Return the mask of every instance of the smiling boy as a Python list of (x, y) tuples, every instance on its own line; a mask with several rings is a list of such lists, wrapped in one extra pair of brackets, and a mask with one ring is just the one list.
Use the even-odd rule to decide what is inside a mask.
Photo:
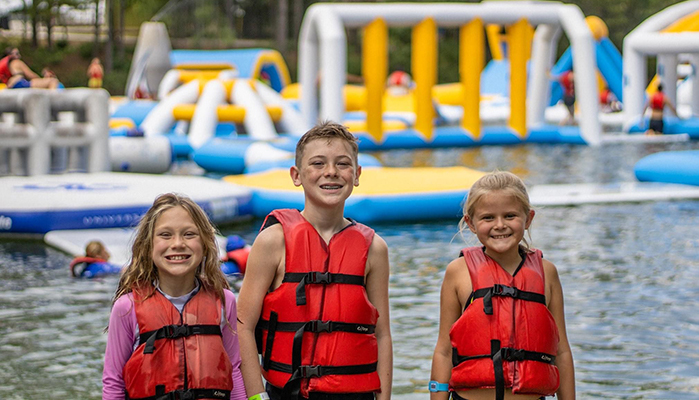
[[(253, 400), (307, 398), (315, 400), (386, 400), (390, 398), (392, 379), (392, 342), (389, 323), (388, 290), (389, 265), (387, 244), (371, 228), (344, 217), (344, 206), (354, 187), (358, 186), (361, 169), (357, 162), (358, 149), (355, 137), (343, 125), (327, 122), (314, 127), (301, 137), (296, 148), (296, 164), (289, 170), (294, 185), (303, 187), (305, 199), (304, 210), (276, 210), (268, 215), (252, 247), (244, 280), (239, 296), (238, 323), (242, 360), (241, 368), (247, 392)], [(266, 391), (261, 379), (258, 352), (262, 355), (262, 374), (267, 382)]]

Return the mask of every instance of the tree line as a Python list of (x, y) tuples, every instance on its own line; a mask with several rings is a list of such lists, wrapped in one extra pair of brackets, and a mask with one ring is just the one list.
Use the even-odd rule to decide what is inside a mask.
[[(125, 55), (124, 33), (127, 26), (138, 27), (141, 22), (153, 19), (165, 22), (173, 38), (181, 37), (209, 39), (203, 47), (241, 47), (237, 44), (242, 39), (262, 40), (282, 52), (292, 66), (296, 58), (297, 41), (303, 15), (307, 8), (318, 1), (314, 0), (24, 0), (24, 8), (18, 11), (31, 23), (31, 46), (38, 47), (38, 26), (43, 25), (47, 32), (47, 46), (51, 49), (54, 45), (51, 33), (60, 22), (59, 15), (68, 8), (81, 9), (95, 9), (93, 55), (103, 54), (106, 71), (111, 70), (113, 58), (123, 59)], [(646, 18), (677, 2), (673, 0), (569, 0), (563, 2), (578, 5), (586, 16), (597, 15), (608, 25), (611, 41), (621, 50), (624, 37)], [(391, 56), (393, 65), (410, 65), (401, 55), (406, 53), (409, 61), (409, 35), (396, 29), (390, 33), (397, 37), (392, 41)], [(358, 32), (349, 32), (350, 48), (358, 46), (360, 38)], [(344, 2), (393, 2), (373, 0), (345, 0)], [(106, 39), (102, 35), (102, 24), (106, 25)], [(444, 37), (447, 42), (454, 36), (447, 33)], [(445, 62), (449, 62), (452, 57), (447, 54)], [(100, 19), (100, 8), (105, 11)], [(458, 2), (454, 0), (441, 0), (445, 2)], [(351, 65), (350, 70), (358, 68)]]

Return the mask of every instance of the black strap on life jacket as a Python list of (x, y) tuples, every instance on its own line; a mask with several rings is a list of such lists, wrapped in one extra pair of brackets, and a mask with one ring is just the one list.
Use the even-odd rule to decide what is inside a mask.
[(276, 362), (272, 362), (272, 368), (284, 372), (291, 373), (292, 375), (285, 385), (283, 389), (284, 394), (283, 399), (298, 399), (300, 395), (300, 390), (301, 380), (315, 377), (319, 377), (329, 375), (354, 375), (371, 373), (376, 371), (377, 367), (377, 363), (343, 366), (300, 366), (295, 369), (290, 365)]
[(157, 330), (145, 332), (140, 335), (140, 343), (145, 343), (144, 354), (152, 354), (155, 349), (155, 341), (161, 339), (172, 339), (194, 335), (215, 335), (222, 336), (221, 330), (219, 325), (188, 325), (166, 325)]
[(493, 313), (492, 296), (504, 296), (527, 301), (537, 302), (545, 305), (546, 303), (544, 295), (539, 293), (524, 291), (517, 288), (499, 284), (496, 284), (491, 287), (483, 288), (477, 290), (473, 292), (472, 299), (483, 298), (483, 305), (484, 313), (491, 316)]
[(460, 356), (455, 348), (452, 349), (452, 362), (454, 366), (466, 361), (483, 358), (491, 358), (493, 362), (495, 380), (496, 400), (504, 400), (504, 395), (505, 383), (503, 366), (503, 362), (508, 361), (532, 361), (541, 362), (554, 365), (556, 356), (546, 353), (529, 351), (521, 349), (517, 349), (506, 347), (502, 349), (500, 340), (491, 340), (491, 354), (478, 355), (472, 356)]
[[(319, 333), (324, 332), (342, 332), (362, 334), (374, 334), (376, 325), (366, 324), (348, 323), (332, 321), (313, 320), (305, 322), (278, 322), (278, 314), (271, 311), (269, 320), (260, 320), (256, 327), (257, 333), (267, 329), (267, 341), (262, 362), (263, 369), (284, 372), (292, 375), (284, 387), (285, 399), (289, 396), (297, 399), (300, 389), (300, 380), (312, 377), (318, 377), (326, 375), (350, 375), (370, 373), (376, 371), (376, 363), (345, 366), (301, 366), (303, 337), (305, 332)], [(295, 332), (292, 348), (292, 363), (288, 364), (272, 361), (271, 356), (274, 337), (277, 331)], [(262, 334), (258, 334), (259, 342)]]
[(359, 285), (364, 286), (364, 276), (360, 275), (353, 275), (325, 272), (309, 272), (307, 273), (287, 273), (285, 274), (282, 282), (298, 282), (296, 293), (296, 306), (306, 305), (306, 299), (305, 284), (331, 284), (335, 283)]
[(179, 400), (212, 399), (230, 399), (230, 390), (216, 389), (203, 389), (199, 388), (189, 389), (179, 389), (165, 393), (165, 385), (156, 385), (156, 395), (142, 398), (137, 398), (129, 397), (127, 392), (125, 399), (128, 400)]

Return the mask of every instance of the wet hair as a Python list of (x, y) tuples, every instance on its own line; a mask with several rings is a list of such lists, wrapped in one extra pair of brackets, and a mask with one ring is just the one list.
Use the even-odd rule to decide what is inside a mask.
[(324, 139), (329, 142), (333, 139), (339, 139), (344, 141), (350, 145), (355, 166), (358, 164), (358, 147), (356, 137), (343, 125), (330, 121), (325, 121), (315, 126), (304, 134), (299, 140), (296, 146), (295, 155), (295, 166), (300, 169), (303, 155), (306, 145), (313, 140)]
[(132, 257), (127, 267), (122, 274), (113, 300), (114, 302), (121, 296), (143, 286), (150, 286), (158, 277), (158, 271), (152, 259), (153, 243), (155, 225), (164, 212), (176, 207), (182, 207), (191, 217), (198, 230), (203, 249), (203, 259), (202, 264), (197, 270), (196, 276), (201, 282), (204, 288), (214, 291), (225, 305), (224, 289), (230, 288), (225, 276), (221, 270), (216, 239), (217, 230), (210, 222), (204, 211), (193, 201), (189, 197), (179, 194), (169, 193), (158, 196), (150, 208), (141, 219), (137, 227), (132, 248)]
[(663, 91), (663, 87), (662, 83), (659, 83), (657, 86), (657, 91), (661, 92)]
[(89, 242), (86, 246), (85, 253), (86, 257), (95, 258), (103, 258), (102, 256), (106, 249), (106, 248), (102, 242), (97, 240), (94, 240)]
[[(469, 229), (466, 219), (467, 215), (472, 221), (477, 206), (481, 199), (486, 195), (495, 191), (501, 191), (513, 197), (522, 207), (522, 211), (526, 214), (528, 219), (529, 212), (532, 208), (527, 190), (523, 181), (517, 176), (510, 172), (497, 170), (483, 176), (474, 183), (470, 189), (463, 210), (464, 217), (459, 221), (459, 232), (463, 232)], [(526, 238), (522, 239), (524, 250), (529, 250), (529, 243)], [(531, 241), (531, 234), (529, 238)]]

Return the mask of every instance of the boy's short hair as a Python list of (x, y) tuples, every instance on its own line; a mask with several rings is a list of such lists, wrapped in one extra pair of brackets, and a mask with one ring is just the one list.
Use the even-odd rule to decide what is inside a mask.
[(300, 168), (304, 150), (306, 145), (313, 140), (321, 139), (325, 139), (329, 141), (333, 139), (339, 139), (343, 140), (350, 145), (355, 166), (358, 164), (358, 149), (357, 138), (343, 125), (330, 121), (325, 121), (315, 126), (304, 134), (299, 140), (296, 146), (295, 155), (295, 164), (297, 168)]

